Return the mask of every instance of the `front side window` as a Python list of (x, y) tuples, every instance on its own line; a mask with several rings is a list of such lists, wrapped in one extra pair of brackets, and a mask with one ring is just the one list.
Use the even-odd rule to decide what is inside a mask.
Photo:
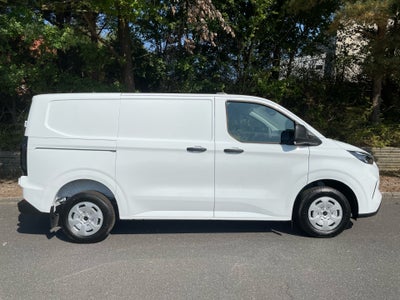
[(294, 130), (294, 122), (283, 114), (271, 108), (261, 104), (244, 102), (229, 101), (226, 103), (227, 121), (228, 132), (231, 136), (240, 142), (253, 143), (281, 143), (281, 133), (286, 130)]

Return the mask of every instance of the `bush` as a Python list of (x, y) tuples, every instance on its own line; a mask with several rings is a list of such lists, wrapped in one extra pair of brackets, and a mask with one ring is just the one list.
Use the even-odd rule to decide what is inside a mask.
[(24, 132), (24, 129), (23, 124), (14, 125), (4, 124), (0, 124), (0, 151), (15, 151), (19, 150), (20, 144), (22, 140)]
[(349, 142), (360, 146), (375, 147), (400, 147), (400, 124), (379, 124), (375, 126), (371, 125), (355, 130), (353, 134), (349, 136)]

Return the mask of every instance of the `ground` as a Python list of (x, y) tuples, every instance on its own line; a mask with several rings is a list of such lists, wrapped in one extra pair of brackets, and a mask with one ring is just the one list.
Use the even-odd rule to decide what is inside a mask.
[(400, 174), (396, 175), (390, 176), (381, 176), (380, 190), (383, 192), (400, 192)]
[[(22, 197), (22, 190), (18, 185), (16, 180), (0, 180), (0, 198)], [(392, 174), (389, 176), (385, 175), (381, 176), (381, 180), (380, 187), (381, 192), (400, 192), (400, 174)]]

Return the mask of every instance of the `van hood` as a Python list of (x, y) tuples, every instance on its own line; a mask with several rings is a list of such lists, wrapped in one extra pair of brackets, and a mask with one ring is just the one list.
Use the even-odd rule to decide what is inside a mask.
[(329, 139), (341, 148), (347, 151), (359, 151), (357, 152), (369, 153), (365, 150), (360, 148), (347, 143), (342, 142), (337, 140)]

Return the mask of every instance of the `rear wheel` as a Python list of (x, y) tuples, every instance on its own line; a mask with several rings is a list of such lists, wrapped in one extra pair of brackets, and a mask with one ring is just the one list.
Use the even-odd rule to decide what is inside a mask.
[(87, 191), (75, 195), (65, 203), (60, 216), (61, 218), (61, 226), (64, 232), (69, 239), (75, 242), (82, 243), (92, 243), (100, 241), (106, 238), (113, 227), (115, 223), (115, 212), (113, 206), (108, 198), (102, 194), (96, 191)]
[(345, 196), (340, 192), (335, 189), (328, 187), (315, 187), (303, 192), (300, 197), (300, 203), (297, 212), (296, 220), (301, 229), (311, 236), (318, 237), (333, 237), (340, 233), (347, 227), (350, 220), (351, 210), (349, 203)]

